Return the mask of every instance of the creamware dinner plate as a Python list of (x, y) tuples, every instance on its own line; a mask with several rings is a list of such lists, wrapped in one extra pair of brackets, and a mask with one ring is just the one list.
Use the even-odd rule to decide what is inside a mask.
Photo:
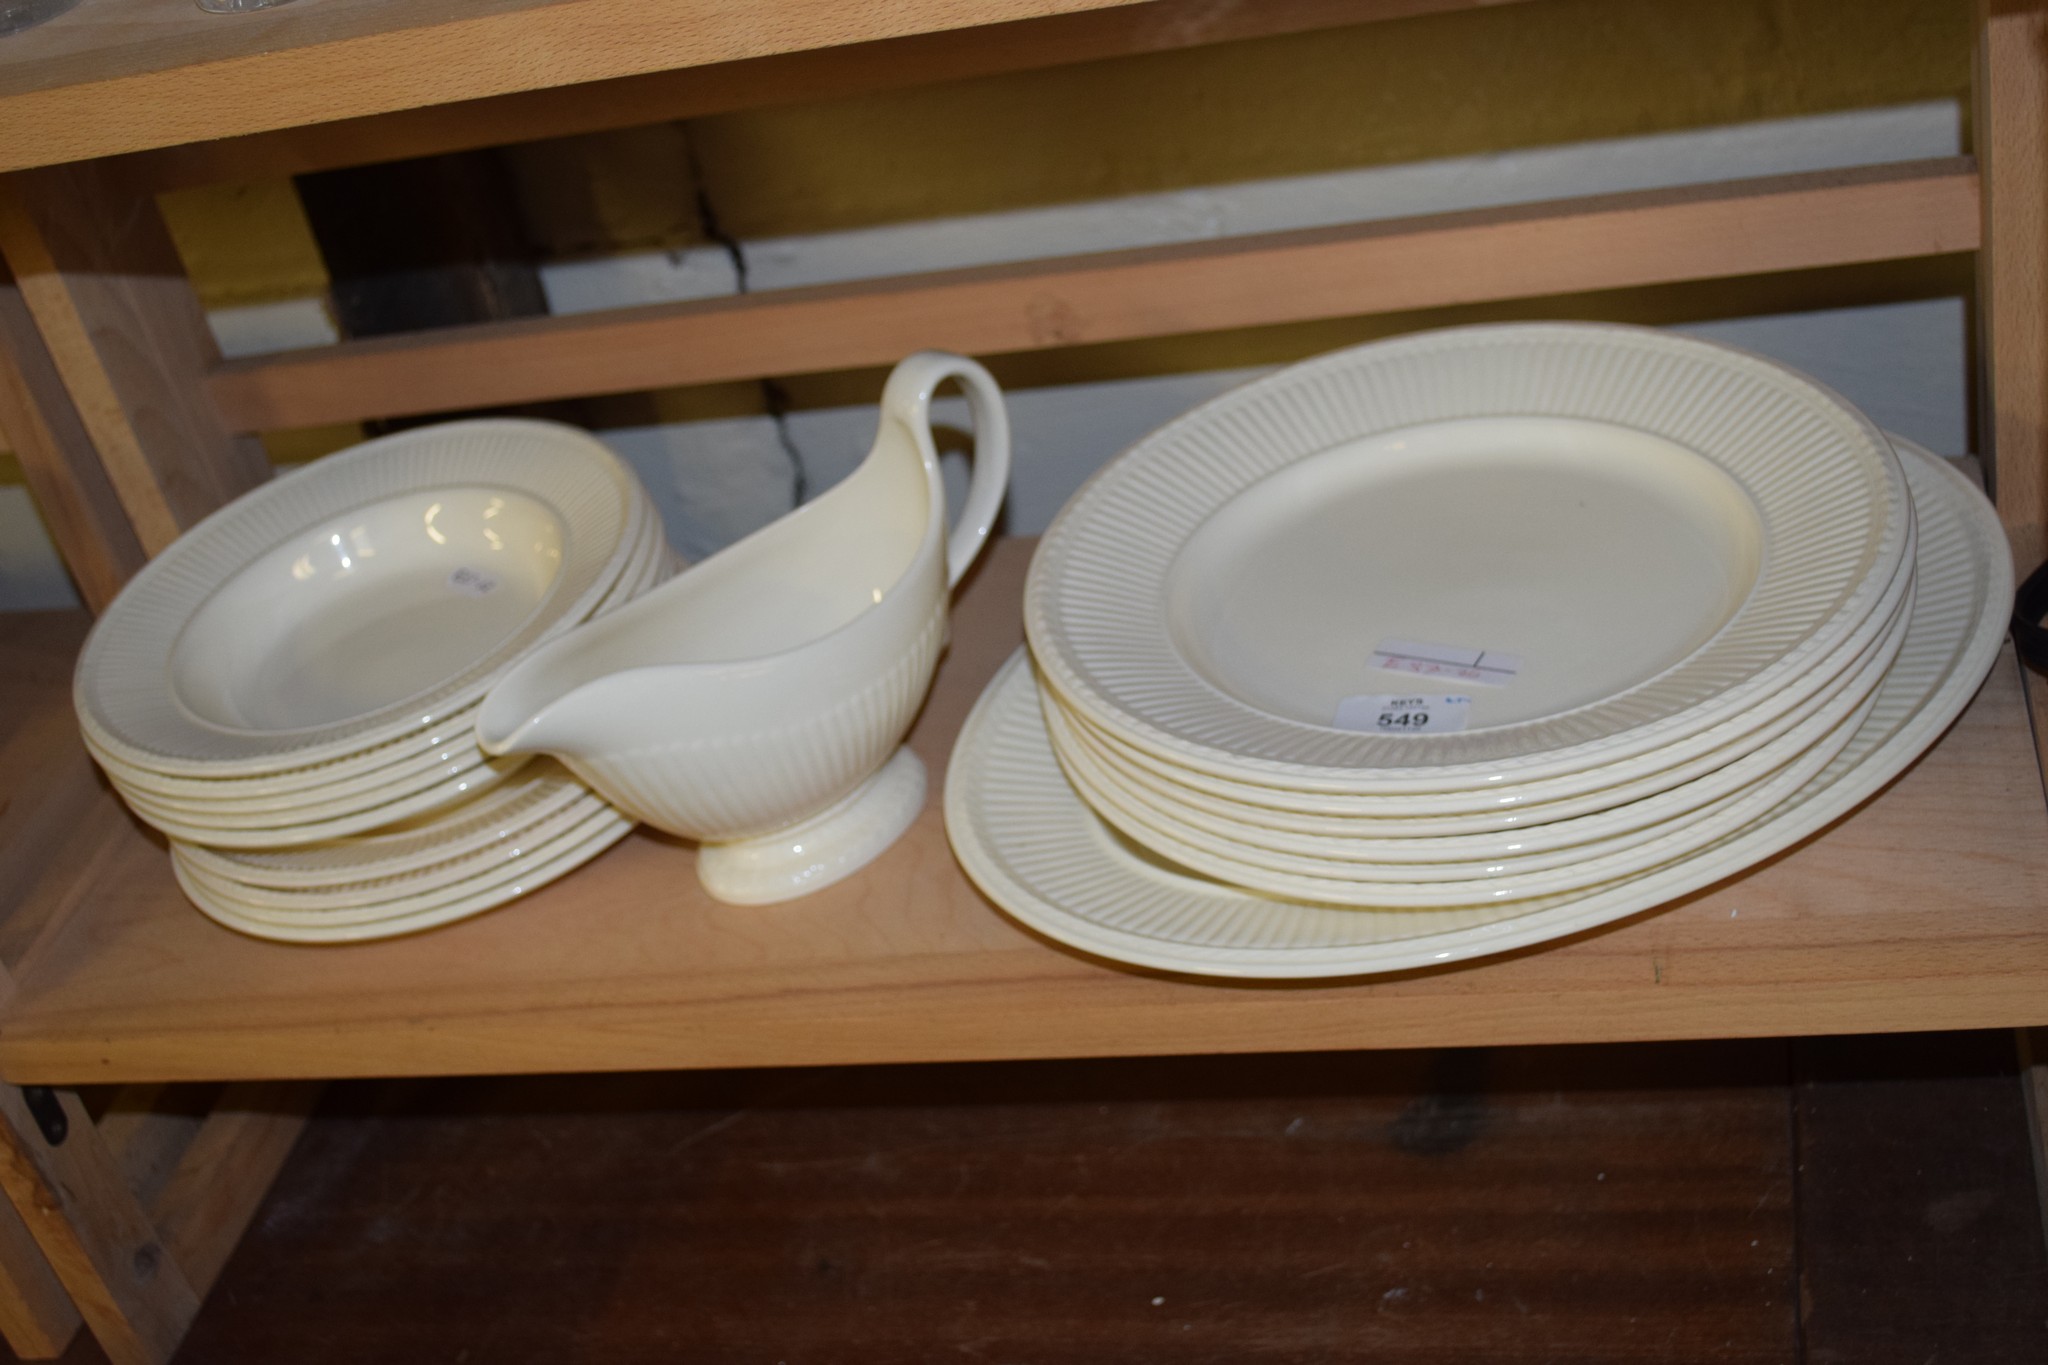
[(246, 882), (209, 862), (192, 857), (194, 845), (174, 844), (174, 852), (198, 879), (214, 886), (237, 903), (248, 908), (317, 915), (333, 912), (366, 912), (389, 902), (469, 883), (470, 889), (499, 868), (515, 866), (538, 851), (552, 849), (608, 808), (601, 798), (586, 790), (565, 806), (482, 848), (448, 851), (443, 859), (403, 873), (376, 873), (309, 887), (278, 888)]
[[(265, 779), (194, 779), (139, 773), (94, 750), (94, 754), (132, 811), (167, 835), (192, 845), (214, 845), (226, 850), (296, 849), (444, 812), (452, 815), (522, 769), (520, 758), (488, 760), (477, 743), (474, 727), (475, 705), (460, 709), (426, 736), (435, 746), (416, 757), (381, 766), (355, 776), (342, 775), (322, 787), (262, 795), (238, 795), (250, 787), (263, 790)], [(650, 503), (636, 492), (634, 550), (620, 577), (595, 609), (599, 616), (627, 603), (672, 576), (676, 568)], [(182, 793), (193, 790), (235, 794), (200, 800)], [(322, 771), (341, 772), (349, 765), (344, 761), (328, 765)], [(178, 783), (177, 794), (164, 794), (163, 787)]]
[(419, 428), (339, 452), (250, 492), (198, 524), (142, 569), (94, 626), (74, 677), (75, 708), (96, 749), (140, 769), (194, 777), (253, 774), (309, 766), (432, 728), (445, 713), (473, 704), (511, 661), (586, 618), (616, 584), (637, 547), (631, 520), (640, 495), (628, 469), (594, 437), (558, 424), (496, 419)]
[(88, 736), (85, 744), (94, 759), (124, 791), (135, 789), (169, 799), (192, 800), (261, 798), (285, 804), (376, 789), (425, 769), (438, 768), (474, 746), (475, 705), (452, 712), (429, 731), (363, 751), (349, 758), (272, 775), (211, 778), (176, 777), (134, 767), (95, 747)]
[(1827, 736), (1769, 777), (1675, 821), (1589, 843), (1574, 850), (1527, 859), (1502, 859), (1492, 864), (1385, 865), (1317, 859), (1245, 849), (1231, 842), (1181, 831), (1164, 818), (1140, 813), (1082, 779), (1077, 768), (1067, 767), (1068, 779), (1098, 815), (1146, 848), (1189, 869), (1238, 886), (1268, 894), (1380, 910), (1451, 907), (1517, 901), (1606, 883), (1673, 861), (1749, 823), (1801, 787), (1848, 744), (1873, 703), (1867, 698), (1842, 715)]
[[(1075, 710), (1144, 752), (1224, 778), (1334, 792), (1464, 791), (1595, 768), (1668, 746), (1768, 703), (1790, 706), (1822, 684), (1815, 667), (1868, 622), (1909, 548), (1910, 505), (1895, 455), (1874, 426), (1827, 390), (1755, 355), (1647, 329), (1577, 323), (1461, 328), (1375, 343), (1288, 368), (1206, 404), (1133, 446), (1077, 492), (1042, 540), (1026, 585), (1025, 628), (1047, 683)], [(1343, 728), (1379, 695), (1425, 691), (1468, 696), (1462, 730), (1380, 733)]]
[[(1828, 688), (1738, 741), (1660, 770), (1647, 766), (1640, 776), (1562, 800), (1525, 803), (1502, 792), (1503, 804), (1482, 812), (1413, 817), (1292, 810), (1215, 796), (1141, 760), (1068, 712), (1049, 691), (1041, 695), (1060, 754), (1086, 758), (1121, 788), (1128, 788), (1198, 830), (1269, 843), (1272, 848), (1335, 855), (1336, 847), (1368, 847), (1385, 860), (1425, 862), (1490, 853), (1514, 853), (1616, 833), (1689, 809), (1751, 783), (1817, 739), (1834, 721), (1817, 717), (1847, 691), (1866, 697), (1877, 685), (1905, 628), (1907, 599), (1888, 615), (1888, 626)], [(1359, 799), (1399, 808), (1398, 796)]]
[[(1075, 731), (1096, 752), (1195, 805), (1253, 824), (1290, 829), (1317, 829), (1320, 821), (1368, 820), (1387, 833), (1438, 835), (1512, 829), (1600, 809), (1668, 789), (1738, 759), (1811, 716), (1872, 654), (1899, 619), (1914, 578), (1912, 561), (1903, 561), (1870, 617), (1802, 680), (1802, 685), (1761, 702), (1749, 710), (1675, 742), (1602, 765), (1524, 782), (1501, 780), (1468, 791), (1387, 793), (1330, 792), (1224, 778), (1143, 751), (1069, 707), (1051, 687), (1046, 691)], [(1915, 530), (1908, 526), (1908, 547), (1913, 547)]]
[(174, 868), (185, 895), (206, 915), (227, 927), (252, 936), (284, 942), (342, 944), (395, 937), (467, 919), (515, 900), (580, 867), (630, 833), (635, 822), (608, 809), (591, 820), (591, 832), (577, 839), (558, 843), (555, 850), (539, 860), (522, 864), (511, 877), (472, 889), (468, 883), (449, 890), (427, 907), (360, 922), (282, 921), (239, 907), (194, 877), (183, 862), (174, 860)]
[[(132, 810), (168, 833), (207, 841), (215, 831), (279, 831), (267, 841), (279, 847), (348, 832), (335, 822), (354, 820), (428, 790), (472, 796), (517, 770), (518, 763), (488, 762), (474, 735), (475, 706), (458, 711), (430, 735), (439, 742), (419, 755), (354, 776), (341, 775), (315, 788), (279, 792), (265, 791), (261, 779), (180, 779), (140, 773), (93, 751)], [(629, 573), (599, 607), (600, 614), (645, 592), (668, 575), (666, 556), (657, 527)], [(308, 836), (301, 827), (318, 825), (326, 833)], [(264, 835), (251, 835), (239, 842), (263, 841)]]
[(214, 821), (199, 823), (135, 801), (129, 793), (122, 794), (138, 817), (173, 839), (228, 849), (284, 849), (360, 834), (451, 806), (489, 790), (515, 772), (529, 757), (523, 755), (494, 760), (423, 789), (384, 803), (359, 809), (343, 815), (297, 823), (249, 827)]
[[(1591, 882), (1619, 875), (1612, 854), (1652, 867), (1677, 855), (1676, 839), (1709, 842), (1716, 826), (1732, 830), (1764, 803), (1789, 793), (1824, 761), (1848, 741), (1861, 713), (1903, 644), (1908, 618), (1904, 618), (1850, 687), (1842, 689), (1805, 724), (1697, 782), (1582, 817), (1498, 835), (1452, 835), (1438, 839), (1333, 839), (1235, 827), (1219, 818), (1191, 824), (1180, 809), (1115, 777), (1064, 740), (1061, 713), (1047, 705), (1047, 727), (1070, 782), (1113, 826), (1202, 872), (1283, 895), (1295, 890), (1274, 875), (1357, 882), (1452, 882), (1452, 886), (1408, 890), (1420, 902), (1468, 903), (1480, 881), (1496, 899), (1526, 882), (1526, 875), (1567, 869)], [(1382, 906), (1394, 888), (1360, 888), (1355, 897)], [(1590, 868), (1606, 868), (1605, 876), (1588, 876)]]
[(182, 844), (184, 860), (219, 877), (245, 886), (312, 890), (403, 875), (518, 840), (537, 824), (558, 819), (562, 813), (594, 798), (587, 788), (550, 759), (539, 759), (490, 791), (462, 804), (400, 822), (369, 834), (290, 849), (241, 851)]
[(954, 750), (945, 795), (948, 833), (965, 870), (993, 901), (1026, 925), (1083, 951), (1131, 964), (1184, 973), (1253, 978), (1323, 977), (1392, 971), (1479, 957), (1560, 937), (1637, 913), (1739, 872), (1819, 830), (1879, 790), (1940, 736), (1973, 696), (2002, 645), (2012, 583), (2009, 551), (1992, 508), (1965, 478), (1938, 459), (1901, 440), (1900, 451), (1920, 515), (1915, 600), (1901, 654), (1874, 695), (1871, 712), (1841, 752), (1785, 801), (1705, 849), (1604, 886), (1518, 901), (1437, 909), (1376, 910), (1333, 906), (1252, 893), (1176, 867), (1120, 837), (1088, 808), (1062, 774), (1049, 742), (1028, 657), (1021, 649), (978, 701)]
[[(94, 746), (88, 733), (87, 747), (117, 785), (181, 807), (189, 803), (222, 803), (220, 810), (236, 809), (235, 802), (287, 807), (383, 791), (424, 771), (442, 771), (468, 754), (481, 758), (473, 729), (478, 702), (449, 712), (431, 729), (320, 764), (246, 776), (181, 777), (135, 766)], [(635, 547), (620, 577), (592, 613), (603, 615), (664, 581), (673, 571), (656, 513), (644, 497), (635, 497)]]
[[(354, 884), (347, 889), (352, 899), (335, 902), (328, 893), (245, 887), (187, 863), (185, 871), (194, 883), (204, 886), (219, 904), (249, 918), (302, 927), (341, 927), (374, 922), (429, 911), (448, 903), (482, 893), (502, 883), (517, 881), (531, 869), (609, 829), (625, 817), (599, 800), (584, 810), (578, 820), (547, 838), (524, 843), (518, 851), (504, 858), (464, 859), (467, 875), (449, 878), (437, 867), (395, 877)], [(180, 849), (174, 845), (173, 856), (183, 863)]]

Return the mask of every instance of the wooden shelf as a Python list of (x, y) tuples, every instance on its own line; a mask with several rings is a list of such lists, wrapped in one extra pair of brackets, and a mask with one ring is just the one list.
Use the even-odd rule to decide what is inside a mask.
[(709, 300), (432, 329), (227, 362), (207, 382), (216, 406), (231, 429), (251, 431), (889, 364), (917, 348), (936, 347), (983, 356), (1206, 331), (1886, 261), (1975, 250), (1980, 240), (1979, 178), (1969, 158), (1948, 158), (1575, 199), (757, 293)]
[(0, 41), (0, 171), (162, 149), (180, 150), (128, 166), (137, 183), (151, 187), (272, 176), (988, 73), (1506, 2), (1502, 0), (1274, 0), (1216, 6), (1212, 0), (544, 0), (304, 0), (276, 9), (225, 16), (201, 11), (189, 0), (83, 0), (72, 12)]
[[(2048, 1024), (2048, 820), (2021, 673), (2008, 653), (1948, 736), (1889, 788), (1826, 831), (1744, 875), (1618, 925), (1477, 964), (1348, 982), (1260, 985), (1174, 978), (1095, 960), (1035, 937), (979, 897), (951, 859), (936, 800), (905, 839), (857, 879), (786, 907), (720, 907), (699, 892), (688, 846), (639, 834), (555, 886), (465, 924), (390, 943), (327, 949), (266, 944), (217, 927), (181, 899), (162, 845), (113, 799), (83, 753), (68, 702), (77, 621), (8, 626), (0, 640), (0, 1076), (19, 1085), (135, 1081), (147, 1123), (94, 1122), (75, 1093), (58, 1094), (72, 1136), (54, 1145), (20, 1089), (0, 1084), (0, 1183), (23, 1226), (0, 1225), (0, 1330), (48, 1355), (83, 1316), (119, 1365), (162, 1365), (287, 1148), (312, 1090), (231, 1086), (203, 1127), (153, 1082), (1540, 1043)], [(185, 0), (83, 0), (66, 15), (0, 44), (0, 416), (87, 599), (100, 606), (141, 561), (264, 472), (248, 428), (661, 384), (887, 361), (911, 345), (998, 351), (1971, 250), (1978, 251), (1980, 434), (1997, 461), (1999, 508), (2023, 571), (2048, 545), (2043, 148), (2048, 143), (2048, 0), (1983, 8), (1972, 124), (1984, 174), (1961, 162), (1690, 190), (917, 278), (350, 346), (215, 370), (212, 340), (153, 201), (167, 187), (248, 180), (1084, 61), (1509, 2), (1505, 0), (307, 0), (251, 15), (209, 16)], [(999, 545), (957, 605), (955, 643), (913, 741), (938, 779), (964, 714), (1020, 636), (1016, 607), (1029, 545)], [(128, 1166), (176, 1169), (160, 1197), (140, 1191)]]
[(74, 11), (0, 42), (0, 125), (7, 128), (0, 169), (13, 169), (503, 94), (1131, 3), (1125, 0), (784, 0), (770, 4), (688, 0), (308, 0), (272, 10), (232, 15), (207, 14), (188, 0), (83, 0)]
[[(1269, 986), (1179, 979), (1097, 961), (1041, 940), (1004, 917), (971, 888), (949, 854), (936, 799), (904, 842), (854, 881), (779, 908), (719, 907), (697, 890), (688, 847), (639, 834), (563, 882), (477, 920), (410, 939), (345, 948), (285, 947), (244, 938), (204, 920), (176, 892), (163, 850), (101, 795), (95, 856), (71, 863), (88, 870), (39, 893), (78, 908), (17, 964), (18, 991), (0, 1018), (0, 1074), (17, 1083), (520, 1072), (1593, 1041), (2034, 1025), (2048, 1022), (2048, 822), (2017, 669), (2008, 655), (1951, 733), (1899, 782), (1830, 830), (1753, 872), (1621, 925), (1472, 966), (1343, 983)], [(956, 606), (956, 640), (914, 740), (937, 779), (964, 714), (1021, 637), (1017, 605), (1030, 544), (1002, 542)]]

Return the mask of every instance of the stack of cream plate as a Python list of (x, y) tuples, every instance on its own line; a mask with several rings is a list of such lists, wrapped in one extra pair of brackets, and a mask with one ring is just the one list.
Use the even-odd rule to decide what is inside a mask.
[(1287, 370), (1207, 405), (1138, 444), (1080, 491), (1041, 544), (1026, 593), (1026, 625), (1035, 672), (1015, 663), (989, 692), (956, 749), (947, 820), (963, 864), (995, 900), (1048, 934), (1113, 957), (1176, 970), (1295, 977), (1402, 968), (1520, 946), (1640, 910), (1776, 851), (1875, 789), (1951, 721), (1991, 664), (2010, 571), (1997, 525), (1980, 495), (1923, 451), (1904, 454), (1847, 403), (1803, 377), (1749, 354), (1638, 328), (1538, 325), (1464, 329), (1367, 346)]
[(656, 511), (628, 469), (592, 436), (553, 423), (490, 419), (418, 429), (353, 447), (252, 491), (191, 529), (131, 581), (95, 626), (76, 669), (73, 698), (88, 748), (132, 811), (169, 837), (182, 884), (203, 912), (250, 934), (307, 941), (360, 939), (406, 932), (497, 905), (583, 862), (631, 826), (556, 765), (487, 759), (474, 738), (474, 713), (492, 683), (535, 647), (648, 591), (674, 571)]

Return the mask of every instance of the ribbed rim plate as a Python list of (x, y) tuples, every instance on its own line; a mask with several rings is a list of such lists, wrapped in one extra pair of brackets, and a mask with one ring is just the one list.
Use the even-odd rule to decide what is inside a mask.
[(317, 890), (404, 875), (493, 847), (501, 847), (580, 802), (593, 799), (587, 788), (552, 759), (539, 759), (493, 789), (458, 806), (417, 817), (371, 834), (292, 849), (244, 851), (224, 850), (186, 843), (180, 846), (186, 861), (225, 879), (253, 887)]
[[(240, 775), (308, 765), (348, 755), (433, 726), (439, 717), (480, 697), (498, 673), (531, 647), (586, 618), (622, 573), (635, 546), (627, 533), (638, 490), (628, 469), (593, 436), (559, 424), (510, 418), (444, 424), (385, 437), (329, 456), (246, 494), (201, 522), (143, 568), (96, 623), (74, 675), (74, 702), (82, 724), (97, 748), (138, 767), (185, 776)], [(406, 493), (456, 486), (498, 487), (524, 493), (551, 506), (564, 527), (563, 562), (544, 600), (517, 630), (456, 675), (401, 703), (324, 727), (268, 734), (211, 726), (188, 715), (175, 698), (169, 672), (172, 650), (185, 624), (213, 593), (264, 552), (338, 514)]]
[[(177, 776), (131, 765), (86, 743), (96, 761), (124, 791), (139, 790), (177, 803), (260, 800), (287, 807), (332, 800), (394, 784), (417, 772), (440, 768), (478, 750), (473, 725), (478, 702), (444, 712), (432, 728), (319, 764), (241, 776)], [(673, 573), (660, 523), (651, 502), (636, 489), (629, 540), (634, 545), (619, 578), (592, 611), (598, 617), (649, 591)]]
[(1818, 710), (1881, 646), (1888, 632), (1902, 621), (1915, 574), (1907, 560), (1869, 618), (1825, 660), (1753, 707), (1672, 743), (1602, 765), (1522, 782), (1497, 782), (1470, 790), (1363, 794), (1237, 782), (1163, 759), (1133, 746), (1074, 711), (1047, 689), (1072, 729), (1119, 768), (1141, 774), (1148, 785), (1168, 789), (1199, 806), (1227, 813), (1232, 820), (1295, 829), (1320, 828), (1324, 821), (1362, 818), (1390, 831), (1436, 835), (1521, 827), (1597, 810), (1668, 789), (1741, 759)]
[[(1290, 368), (1207, 403), (1139, 443), (1092, 478), (1054, 521), (1035, 556), (1024, 601), (1027, 635), (1050, 684), (1080, 712), (1139, 746), (1186, 765), (1251, 781), (1332, 781), (1360, 791), (1449, 790), (1583, 769), (1664, 745), (1718, 723), (1793, 683), (1867, 619), (1906, 553), (1910, 505), (1896, 459), (1880, 433), (1848, 405), (1818, 385), (1756, 355), (1647, 329), (1578, 323), (1462, 328), (1370, 344)], [(1649, 437), (1712, 464), (1752, 500), (1763, 540), (1753, 586), (1716, 632), (1673, 664), (1622, 691), (1554, 714), (1454, 734), (1363, 734), (1287, 717), (1230, 693), (1190, 662), (1168, 626), (1176, 561), (1203, 526), (1292, 467), (1365, 438), (1496, 418), (1581, 422)], [(1361, 663), (1374, 641), (1356, 641)]]
[(174, 859), (173, 865), (182, 889), (197, 909), (224, 926), (256, 938), (307, 944), (346, 944), (398, 937), (471, 918), (533, 892), (585, 864), (626, 836), (635, 826), (633, 820), (607, 808), (586, 821), (590, 832), (564, 837), (502, 879), (479, 878), (475, 884), (466, 883), (436, 897), (428, 907), (359, 922), (325, 922), (314, 919), (279, 922), (233, 904), (190, 875), (184, 863)]
[(1903, 650), (1877, 692), (1871, 713), (1843, 751), (1779, 807), (1704, 850), (1651, 871), (1590, 890), (1504, 904), (1439, 910), (1346, 909), (1256, 895), (1182, 871), (1117, 838), (1088, 808), (1062, 776), (1046, 735), (1028, 657), (1020, 650), (980, 699), (954, 750), (944, 795), (948, 833), (965, 870), (989, 897), (1020, 921), (1058, 941), (1109, 959), (1169, 971), (1242, 978), (1310, 978), (1386, 972), (1474, 958), (1555, 939), (1654, 907), (1750, 867), (1827, 825), (1879, 790), (1936, 740), (1973, 697), (2003, 644), (2012, 582), (2009, 550), (1993, 509), (1963, 476), (1932, 455), (1899, 441), (1920, 517), (1915, 602)]
[[(1384, 839), (1361, 834), (1333, 837), (1290, 831), (1271, 831), (1185, 811), (1166, 795), (1138, 786), (1074, 744), (1056, 707), (1044, 706), (1049, 732), (1069, 779), (1096, 810), (1131, 835), (1197, 871), (1278, 894), (1385, 905), (1384, 896), (1420, 890), (1413, 883), (1469, 883), (1433, 889), (1427, 903), (1450, 904), (1518, 898), (1565, 888), (1564, 884), (1530, 884), (1530, 875), (1568, 873), (1587, 885), (1668, 861), (1743, 824), (1802, 784), (1836, 749), (1846, 744), (1861, 723), (1863, 708), (1897, 657), (1910, 617), (1902, 612), (1895, 629), (1850, 682), (1832, 692), (1814, 714), (1770, 743), (1702, 777), (1651, 796), (1575, 817), (1503, 833)], [(1334, 897), (1240, 873), (1247, 868), (1311, 878), (1390, 884)], [(1627, 851), (1640, 865), (1626, 870), (1608, 865), (1609, 856)]]

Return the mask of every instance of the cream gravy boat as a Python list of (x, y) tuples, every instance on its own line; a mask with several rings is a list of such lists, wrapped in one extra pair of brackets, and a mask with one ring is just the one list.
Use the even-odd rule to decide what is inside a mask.
[[(622, 608), (566, 634), (513, 669), (486, 695), (476, 722), (480, 745), (490, 755), (549, 752), (621, 810), (662, 830), (700, 840), (698, 876), (713, 897), (742, 905), (782, 901), (832, 883), (870, 862), (898, 838), (923, 807), (924, 765), (902, 744), (947, 639), (950, 591), (984, 545), (1006, 490), (1011, 452), (1001, 393), (985, 369), (964, 357), (925, 351), (902, 361), (887, 381), (876, 443), (859, 468), (832, 489)], [(944, 491), (929, 422), (934, 389), (949, 378), (962, 382), (976, 427), (973, 471), (959, 524), (947, 535)]]

